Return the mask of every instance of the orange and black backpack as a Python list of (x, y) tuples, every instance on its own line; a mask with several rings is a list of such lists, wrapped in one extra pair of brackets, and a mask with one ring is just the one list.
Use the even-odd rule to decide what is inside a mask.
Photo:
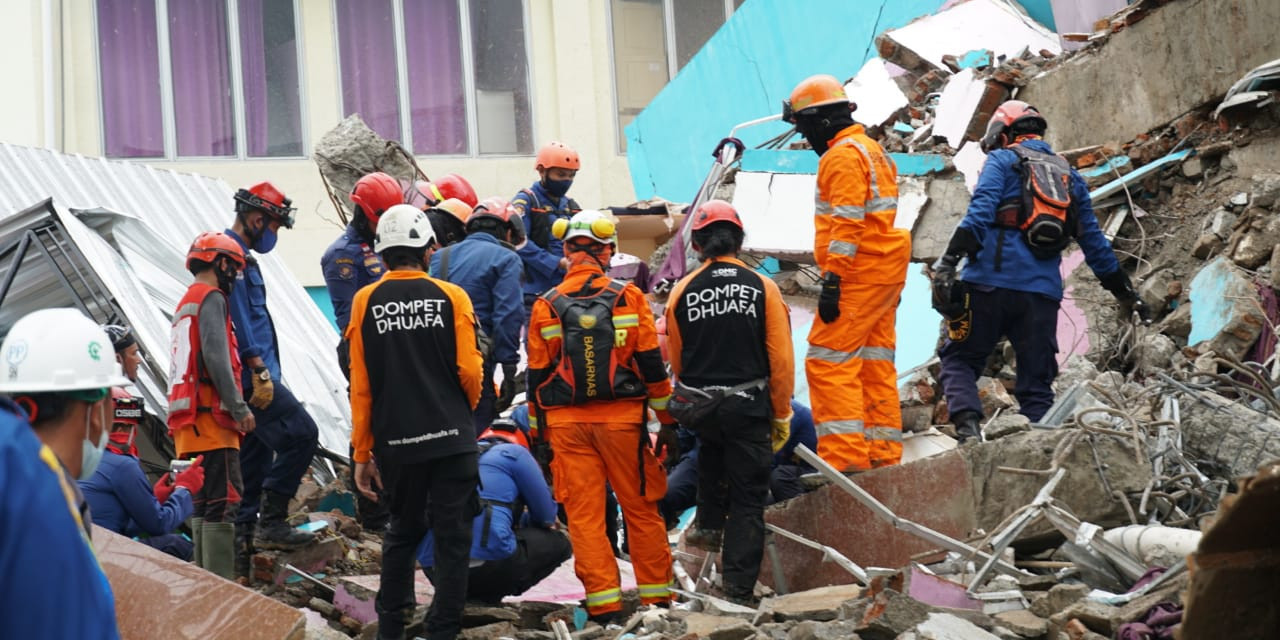
[[(1071, 167), (1067, 160), (1059, 155), (1037, 151), (1019, 144), (1006, 147), (1020, 158), (1014, 169), (1020, 176), (1020, 195), (1002, 202), (996, 214), (997, 226), (1018, 231), (1036, 258), (1047, 259), (1060, 254), (1077, 234), (1078, 221), (1077, 204), (1071, 196)], [(995, 265), (996, 270), (1000, 270), (1001, 258), (998, 244)]]

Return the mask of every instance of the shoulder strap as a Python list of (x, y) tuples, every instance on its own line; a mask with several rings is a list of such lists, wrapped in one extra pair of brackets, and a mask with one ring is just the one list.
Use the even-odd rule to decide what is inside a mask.
[(530, 200), (530, 210), (537, 208), (542, 208), (542, 204), (535, 192), (533, 192), (531, 188), (524, 188), (519, 192), (528, 196)]
[(442, 249), (440, 257), (440, 263), (441, 273), (436, 276), (440, 279), (448, 281), (449, 265), (449, 257), (453, 246), (451, 245)]

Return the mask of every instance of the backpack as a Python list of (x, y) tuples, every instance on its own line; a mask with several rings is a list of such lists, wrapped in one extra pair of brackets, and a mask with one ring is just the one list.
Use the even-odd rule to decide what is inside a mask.
[(1077, 234), (1077, 204), (1071, 196), (1071, 168), (1067, 160), (1061, 156), (1026, 148), (1021, 145), (1006, 147), (1019, 156), (1019, 162), (1015, 169), (1021, 180), (1020, 197), (1004, 202), (997, 213), (997, 223), (1000, 227), (1017, 229), (1035, 257), (1045, 259), (1057, 256)]
[(540, 296), (549, 303), (561, 326), (561, 349), (553, 364), (553, 372), (535, 391), (540, 408), (556, 408), (618, 399), (647, 397), (647, 388), (636, 371), (627, 363), (617, 362), (617, 348), (625, 344), (628, 327), (638, 326), (638, 314), (617, 314), (616, 307), (626, 285), (620, 281), (608, 279), (608, 284), (599, 289), (591, 289), (592, 282), (601, 276), (592, 276), (575, 294), (566, 294), (554, 288)]

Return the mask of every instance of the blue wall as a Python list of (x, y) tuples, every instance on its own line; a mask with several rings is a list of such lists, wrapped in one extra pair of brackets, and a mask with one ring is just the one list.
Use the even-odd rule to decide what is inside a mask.
[(337, 328), (332, 302), (328, 294), (326, 286), (313, 286), (304, 288), (333, 327), (341, 334), (343, 328)]
[(1056, 31), (1056, 24), (1054, 19), (1051, 0), (1017, 0), (1029, 16), (1049, 29)]
[[(904, 25), (919, 16), (937, 12), (943, 0), (753, 0), (744, 4), (626, 129), (629, 165), (637, 198), (644, 199), (657, 195), (673, 201), (690, 201), (708, 172), (714, 145), (738, 123), (776, 113), (796, 83), (812, 74), (829, 73), (843, 80), (854, 75), (868, 59), (876, 55), (873, 40), (877, 34)], [(740, 136), (749, 148), (788, 129), (783, 123), (772, 123), (745, 130)]]

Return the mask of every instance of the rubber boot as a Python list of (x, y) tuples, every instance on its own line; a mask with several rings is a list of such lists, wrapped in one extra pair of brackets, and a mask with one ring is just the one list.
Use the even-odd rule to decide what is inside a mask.
[(289, 496), (264, 489), (259, 520), (253, 542), (256, 549), (290, 550), (299, 548), (312, 542), (315, 538), (312, 533), (300, 531), (290, 526), (286, 521)]
[(218, 522), (214, 523), (204, 522), (203, 527), (203, 543), (202, 547), (203, 567), (207, 570), (228, 580), (235, 581), (235, 525), (231, 522)]
[(952, 419), (957, 435), (957, 439), (960, 444), (964, 444), (968, 441), (981, 442), (980, 428), (979, 425), (981, 416), (978, 413), (970, 411), (962, 411), (953, 416)]
[(193, 560), (197, 567), (203, 567), (202, 549), (203, 537), (203, 529), (204, 517), (193, 517), (190, 519), (193, 547)]
[(695, 527), (685, 533), (685, 542), (689, 545), (710, 552), (719, 552), (721, 549), (724, 531), (721, 529), (707, 529)]
[(251, 524), (237, 524), (235, 539), (235, 573), (238, 578), (245, 580), (245, 584), (250, 584), (251, 559), (256, 550), (253, 545), (254, 530), (255, 526)]

